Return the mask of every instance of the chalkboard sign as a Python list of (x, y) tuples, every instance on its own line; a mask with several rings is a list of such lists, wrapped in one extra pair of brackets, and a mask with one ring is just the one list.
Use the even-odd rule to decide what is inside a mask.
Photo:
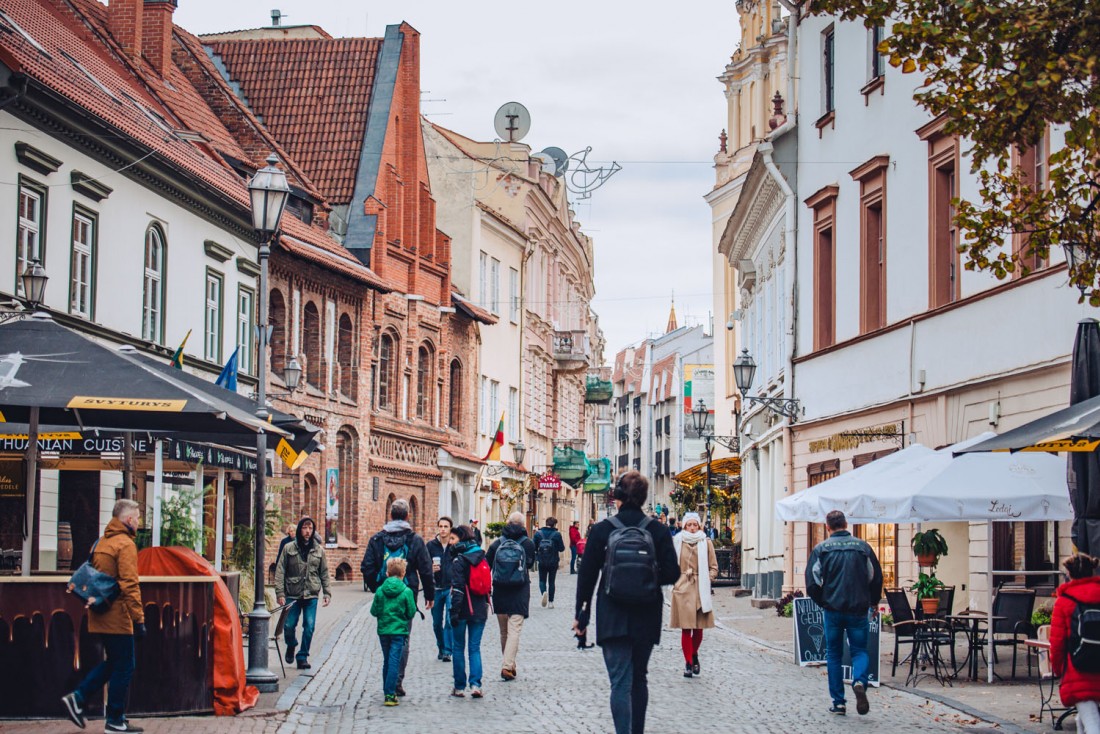
[[(794, 598), (793, 603), (793, 613), (796, 660), (800, 666), (826, 663), (826, 652), (824, 612), (811, 598)], [(880, 619), (876, 611), (869, 610), (869, 630), (868, 651), (869, 661), (868, 680), (871, 685), (879, 687), (880, 643)], [(845, 681), (851, 681), (851, 658), (846, 638), (842, 662)]]

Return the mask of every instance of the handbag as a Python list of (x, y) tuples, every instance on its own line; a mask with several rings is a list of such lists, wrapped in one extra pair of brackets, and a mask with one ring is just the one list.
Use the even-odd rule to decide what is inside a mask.
[(67, 585), (67, 593), (72, 593), (85, 601), (88, 607), (97, 612), (102, 612), (107, 610), (120, 593), (120, 589), (117, 579), (96, 569), (91, 563), (92, 555), (98, 543), (98, 539), (90, 550), (88, 559), (73, 573)]

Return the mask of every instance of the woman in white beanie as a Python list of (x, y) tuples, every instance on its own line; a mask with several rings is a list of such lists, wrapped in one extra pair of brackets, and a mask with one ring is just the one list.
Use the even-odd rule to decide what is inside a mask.
[[(703, 636), (703, 629), (715, 627), (711, 593), (711, 582), (717, 577), (718, 569), (716, 555), (711, 541), (702, 530), (700, 516), (694, 512), (687, 512), (682, 519), (682, 531), (672, 538), (680, 566), (681, 575), (672, 590), (670, 627), (682, 630), (681, 644), (685, 660), (684, 677), (691, 678), (700, 674), (699, 650)], [(700, 573), (705, 568), (707, 573)]]

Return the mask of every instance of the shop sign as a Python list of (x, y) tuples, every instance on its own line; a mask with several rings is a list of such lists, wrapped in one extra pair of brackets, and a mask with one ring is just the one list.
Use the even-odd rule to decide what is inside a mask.
[(896, 440), (902, 438), (902, 423), (892, 423), (883, 425), (845, 431), (821, 439), (810, 441), (808, 446), (811, 453), (816, 453), (825, 451), (836, 452), (855, 449), (865, 443), (887, 440)]
[(561, 478), (551, 472), (546, 472), (538, 477), (538, 487), (539, 491), (559, 491), (562, 487), (562, 483)]
[(24, 473), (22, 460), (9, 460), (7, 461), (0, 461), (0, 497), (16, 497), (21, 498), (24, 496), (23, 491)]
[(169, 438), (166, 442), (167, 448), (167, 455), (170, 460), (181, 461), (189, 463), (202, 463), (208, 467), (227, 469), (247, 473), (255, 473), (257, 464), (254, 456), (222, 448)]
[[(41, 435), (38, 440), (38, 450), (43, 453), (51, 453), (72, 456), (97, 456), (101, 454), (123, 454), (125, 443), (123, 435), (114, 433), (102, 433), (85, 436), (75, 432), (67, 432), (62, 434), (49, 434)], [(24, 434), (10, 434), (0, 436), (0, 453), (26, 452), (29, 437)], [(130, 440), (135, 454), (147, 454), (153, 452), (153, 443), (144, 435), (133, 435)]]

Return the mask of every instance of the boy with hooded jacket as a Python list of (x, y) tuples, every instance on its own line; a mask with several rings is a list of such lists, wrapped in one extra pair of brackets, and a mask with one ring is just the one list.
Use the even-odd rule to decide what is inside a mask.
[[(288, 601), (293, 605), (287, 615), (284, 627), (286, 650), (285, 659), (288, 664), (296, 660), (298, 669), (307, 669), (311, 667), (308, 660), (316, 619), (318, 597), (323, 595), (323, 606), (328, 606), (331, 600), (330, 580), (325, 552), (315, 535), (315, 525), (311, 518), (303, 517), (298, 523), (294, 541), (286, 545), (276, 566), (275, 586), (278, 605), (282, 608)], [(297, 644), (295, 633), (300, 616), (302, 620), (302, 645), (295, 656)]]
[(376, 592), (371, 608), (371, 614), (379, 620), (377, 630), (384, 658), (383, 671), (384, 706), (395, 706), (399, 703), (396, 693), (397, 679), (403, 650), (407, 642), (412, 620), (417, 610), (414, 593), (404, 582), (407, 561), (401, 558), (391, 558), (387, 563), (387, 578)]

